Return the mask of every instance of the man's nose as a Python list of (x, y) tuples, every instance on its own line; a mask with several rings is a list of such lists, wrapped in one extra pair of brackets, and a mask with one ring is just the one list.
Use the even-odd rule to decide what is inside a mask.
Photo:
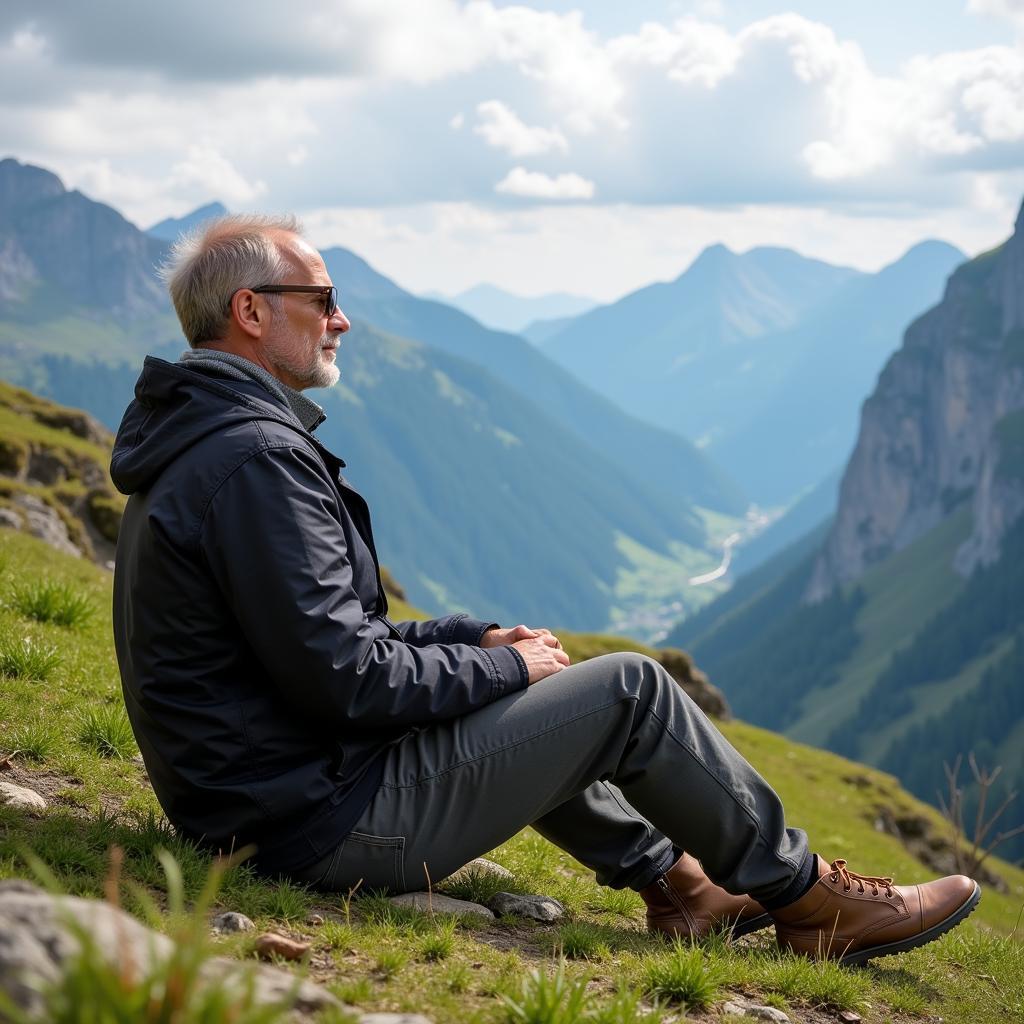
[(339, 307), (332, 314), (328, 322), (328, 326), (332, 329), (344, 333), (348, 331), (351, 325), (348, 319)]

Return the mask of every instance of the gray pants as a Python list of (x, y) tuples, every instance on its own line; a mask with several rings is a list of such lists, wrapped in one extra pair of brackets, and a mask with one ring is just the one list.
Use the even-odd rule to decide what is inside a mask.
[(575, 665), (469, 715), (420, 728), (389, 750), (382, 785), (350, 835), (332, 854), (295, 877), (327, 891), (387, 889), (398, 892), (426, 888), (429, 879), (436, 883), (473, 858), (493, 849), (528, 825), (594, 871), (600, 884), (640, 889), (666, 870), (683, 849), (699, 859), (710, 878), (730, 891), (769, 900), (791, 884), (807, 854), (806, 834), (786, 827), (780, 799), (656, 661), (636, 654), (612, 654)]

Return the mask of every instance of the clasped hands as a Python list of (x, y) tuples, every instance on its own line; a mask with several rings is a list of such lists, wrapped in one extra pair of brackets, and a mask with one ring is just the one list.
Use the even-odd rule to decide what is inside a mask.
[(486, 631), (480, 641), (480, 647), (513, 646), (524, 660), (529, 673), (528, 683), (532, 684), (567, 667), (571, 662), (557, 638), (548, 628), (531, 628), (521, 624), (510, 628), (492, 628)]

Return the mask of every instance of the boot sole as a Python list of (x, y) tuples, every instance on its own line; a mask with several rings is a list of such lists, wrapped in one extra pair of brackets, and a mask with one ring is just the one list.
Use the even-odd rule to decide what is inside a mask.
[(899, 953), (927, 944), (949, 931), (970, 915), (980, 902), (981, 894), (980, 886), (976, 882), (974, 891), (962, 905), (947, 918), (928, 929), (906, 939), (883, 945), (855, 951), (839, 957), (838, 962), (844, 965), (857, 965), (865, 963), (871, 959)]
[(773, 925), (773, 921), (770, 915), (766, 913), (757, 917), (746, 920), (742, 922), (738, 921), (728, 929), (728, 933), (734, 938), (738, 938)]

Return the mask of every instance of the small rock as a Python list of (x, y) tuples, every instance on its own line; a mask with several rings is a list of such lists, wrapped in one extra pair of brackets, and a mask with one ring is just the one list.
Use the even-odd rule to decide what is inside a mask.
[(211, 922), (211, 928), (218, 933), (248, 932), (256, 929), (253, 921), (245, 915), (237, 912), (224, 912), (213, 918)]
[(419, 910), (458, 915), (476, 914), (489, 919), (494, 919), (494, 914), (488, 908), (476, 903), (456, 899), (436, 893), (414, 892), (400, 894), (390, 898), (390, 902), (398, 906), (412, 907)]
[(497, 914), (501, 916), (513, 914), (543, 922), (550, 922), (560, 919), (564, 913), (564, 906), (553, 897), (534, 895), (526, 895), (498, 892), (488, 902), (488, 907)]
[(317, 913), (312, 913), (307, 917), (306, 922), (307, 925), (316, 927), (321, 926), (326, 922), (323, 916)]
[(4, 804), (18, 809), (36, 813), (45, 811), (47, 807), (47, 802), (40, 794), (33, 790), (10, 783), (0, 781), (0, 804)]
[[(175, 947), (171, 939), (149, 929), (123, 911), (104, 902), (73, 897), (55, 897), (22, 880), (0, 883), (0, 989), (31, 1019), (46, 1020), (43, 986), (57, 983), (66, 967), (74, 963), (81, 951), (80, 937), (84, 930), (93, 937), (95, 951), (112, 965), (124, 966), (123, 952), (129, 949), (132, 970), (143, 976), (161, 970)], [(201, 964), (199, 985), (219, 991), (251, 988), (254, 1000), (261, 1005), (286, 1002), (297, 1012), (310, 1013), (329, 1007), (340, 1009), (341, 1003), (325, 989), (278, 967), (243, 963), (225, 957), (214, 957)]]
[(790, 1018), (782, 1011), (776, 1008), (762, 1005), (744, 1004), (729, 1000), (722, 1008), (724, 1014), (730, 1015), (777, 1022), (777, 1024), (788, 1024)]
[(839, 1015), (839, 1019), (846, 1024), (858, 1024), (862, 1021), (862, 1017), (854, 1011), (848, 1010), (842, 1010)]
[(403, 1013), (375, 1012), (361, 1015), (358, 1019), (358, 1024), (432, 1024), (431, 1019), (419, 1013)]
[(310, 943), (297, 941), (276, 933), (266, 933), (255, 939), (254, 950), (261, 959), (272, 959), (275, 955), (288, 960), (300, 960), (311, 948)]
[(460, 868), (448, 877), (445, 881), (460, 881), (467, 877), (488, 875), (508, 880), (513, 878), (512, 872), (497, 863), (486, 858), (476, 858)]

